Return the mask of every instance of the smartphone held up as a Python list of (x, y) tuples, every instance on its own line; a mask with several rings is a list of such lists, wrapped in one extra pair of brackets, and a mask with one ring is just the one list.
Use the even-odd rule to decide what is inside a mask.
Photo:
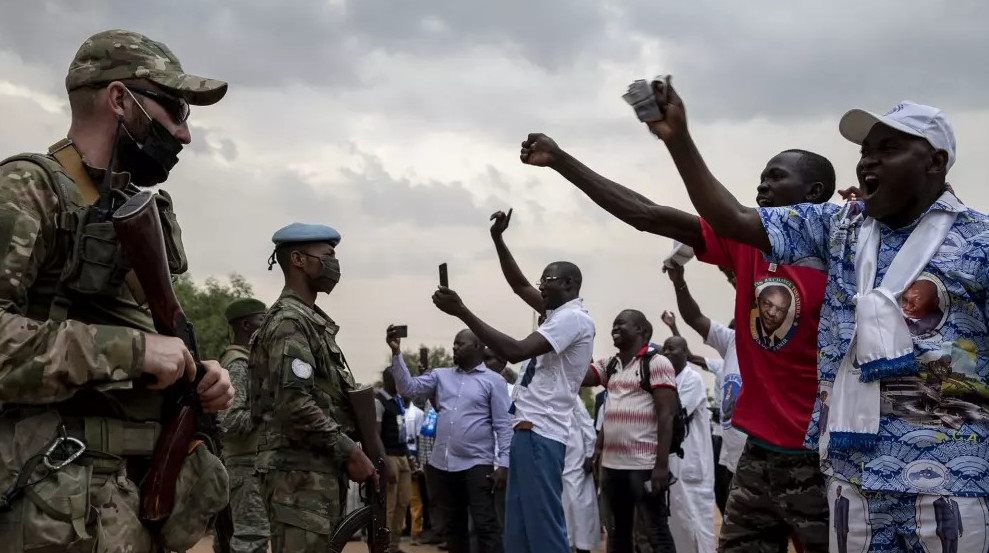
[(439, 285), (442, 287), (447, 288), (449, 287), (448, 274), (447, 263), (443, 263), (439, 265)]

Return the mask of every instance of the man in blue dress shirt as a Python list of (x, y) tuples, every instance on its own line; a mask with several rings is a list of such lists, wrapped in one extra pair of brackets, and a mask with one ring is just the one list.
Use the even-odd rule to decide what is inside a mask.
[(453, 346), (454, 368), (438, 368), (418, 377), (412, 377), (401, 355), (401, 342), (390, 327), (386, 338), (393, 355), (392, 363), (388, 370), (394, 378), (398, 392), (408, 398), (435, 398), (435, 407), (438, 415), (435, 446), (426, 467), (431, 482), (437, 482), (436, 497), (440, 509), (445, 513), (447, 542), (450, 553), (470, 553), (468, 514), (474, 522), (480, 553), (503, 553), (502, 529), (496, 516), (494, 491), (505, 487), (512, 434), (509, 416), (509, 399), (504, 379), (498, 374), (486, 368), (483, 362), (484, 346), (470, 330), (463, 330), (456, 335)]

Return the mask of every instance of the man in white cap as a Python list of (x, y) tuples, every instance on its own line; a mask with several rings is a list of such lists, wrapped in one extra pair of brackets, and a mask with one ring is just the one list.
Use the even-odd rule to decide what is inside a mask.
[[(682, 101), (672, 92), (663, 121), (650, 127), (667, 145), (683, 175), (695, 207), (716, 231), (765, 251), (770, 262), (788, 265), (809, 257), (825, 264), (829, 279), (819, 326), (820, 390), (829, 390), (827, 426), (821, 428), (819, 399), (808, 439), (819, 444), (823, 469), (829, 477), (829, 503), (834, 504), (839, 485), (849, 505), (846, 550), (878, 552), (939, 550), (934, 502), (943, 495), (958, 503), (958, 520), (976, 520), (959, 539), (958, 551), (983, 550), (987, 539), (983, 510), (989, 491), (989, 429), (984, 398), (967, 390), (984, 389), (989, 382), (989, 309), (986, 292), (989, 287), (989, 217), (963, 206), (945, 180), (956, 156), (954, 132), (941, 109), (904, 101), (882, 115), (856, 110), (844, 114), (839, 125), (842, 135), (862, 148), (857, 170), (859, 198), (842, 206), (804, 204), (782, 208), (745, 208), (705, 170), (695, 147), (685, 142), (686, 119)], [(916, 279), (933, 280), (944, 317), (935, 328), (912, 336), (898, 299)]]

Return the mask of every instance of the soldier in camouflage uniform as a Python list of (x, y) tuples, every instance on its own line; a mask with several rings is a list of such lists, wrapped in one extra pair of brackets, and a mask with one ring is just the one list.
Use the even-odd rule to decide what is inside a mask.
[[(225, 95), (227, 83), (188, 75), (167, 47), (140, 34), (118, 30), (99, 33), (85, 41), (70, 64), (66, 82), (71, 112), (69, 135), (42, 154), (22, 154), (0, 162), (0, 531), (0, 553), (26, 551), (144, 552), (187, 549), (206, 534), (206, 518), (217, 513), (227, 501), (227, 476), (220, 462), (203, 447), (192, 447), (177, 478), (173, 514), (153, 532), (139, 521), (139, 486), (161, 429), (163, 390), (181, 378), (194, 379), (196, 363), (180, 339), (156, 334), (140, 284), (121, 260), (108, 209), (137, 190), (164, 182), (183, 145), (191, 141), (188, 124), (189, 104), (211, 105)], [(234, 394), (227, 373), (216, 361), (205, 361), (205, 376), (196, 390), (206, 412), (226, 408)], [(157, 194), (171, 273), (186, 271), (185, 255), (168, 194)]]
[(255, 420), (260, 420), (257, 468), (261, 475), (262, 492), (268, 507), (272, 552), (324, 552), (328, 550), (330, 536), (341, 515), (341, 505), (347, 488), (345, 476), (358, 483), (377, 478), (373, 464), (349, 436), (356, 429), (347, 394), (356, 385), (335, 338), (339, 327), (314, 303), (318, 293), (329, 293), (339, 281), (340, 272), (334, 249), (341, 239), (336, 230), (326, 226), (294, 223), (276, 232), (273, 238), (276, 248), (269, 262), (269, 269), (277, 262), (285, 276), (285, 287), (279, 298), (269, 310), (253, 340), (249, 364), (252, 368), (251, 405)]
[[(230, 477), (230, 504), (234, 525), (234, 533), (231, 543), (231, 553), (267, 553), (269, 529), (268, 518), (255, 469), (257, 443), (252, 434), (253, 424), (249, 404), (247, 400), (250, 379), (249, 364), (249, 341), (260, 325), (267, 306), (255, 298), (241, 298), (230, 303), (225, 311), (225, 316), (233, 331), (234, 339), (220, 357), (220, 364), (228, 370), (235, 390), (235, 396), (229, 408), (221, 413), (221, 420), (224, 430), (224, 462)], [(215, 552), (220, 553), (219, 544), (214, 542)]]

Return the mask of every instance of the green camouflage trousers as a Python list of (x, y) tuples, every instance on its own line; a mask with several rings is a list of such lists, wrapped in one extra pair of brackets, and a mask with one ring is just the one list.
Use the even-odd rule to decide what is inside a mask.
[[(234, 534), (231, 540), (231, 553), (268, 553), (269, 527), (268, 515), (260, 485), (260, 478), (255, 474), (253, 464), (242, 466), (231, 463), (226, 466), (230, 479), (230, 505), (234, 527)], [(214, 552), (219, 553), (218, 544), (214, 544)]]
[(340, 482), (337, 475), (304, 471), (291, 471), (271, 470), (261, 475), (262, 494), (266, 501), (270, 525), (271, 553), (324, 553), (329, 550), (329, 541), (333, 530), (341, 517), (341, 495)]
[(778, 553), (791, 533), (799, 541), (805, 553), (828, 553), (829, 515), (824, 478), (820, 470), (818, 454), (810, 452), (806, 454), (788, 454), (775, 452), (759, 446), (749, 440), (744, 449), (734, 476), (726, 507), (718, 548), (719, 553)]

